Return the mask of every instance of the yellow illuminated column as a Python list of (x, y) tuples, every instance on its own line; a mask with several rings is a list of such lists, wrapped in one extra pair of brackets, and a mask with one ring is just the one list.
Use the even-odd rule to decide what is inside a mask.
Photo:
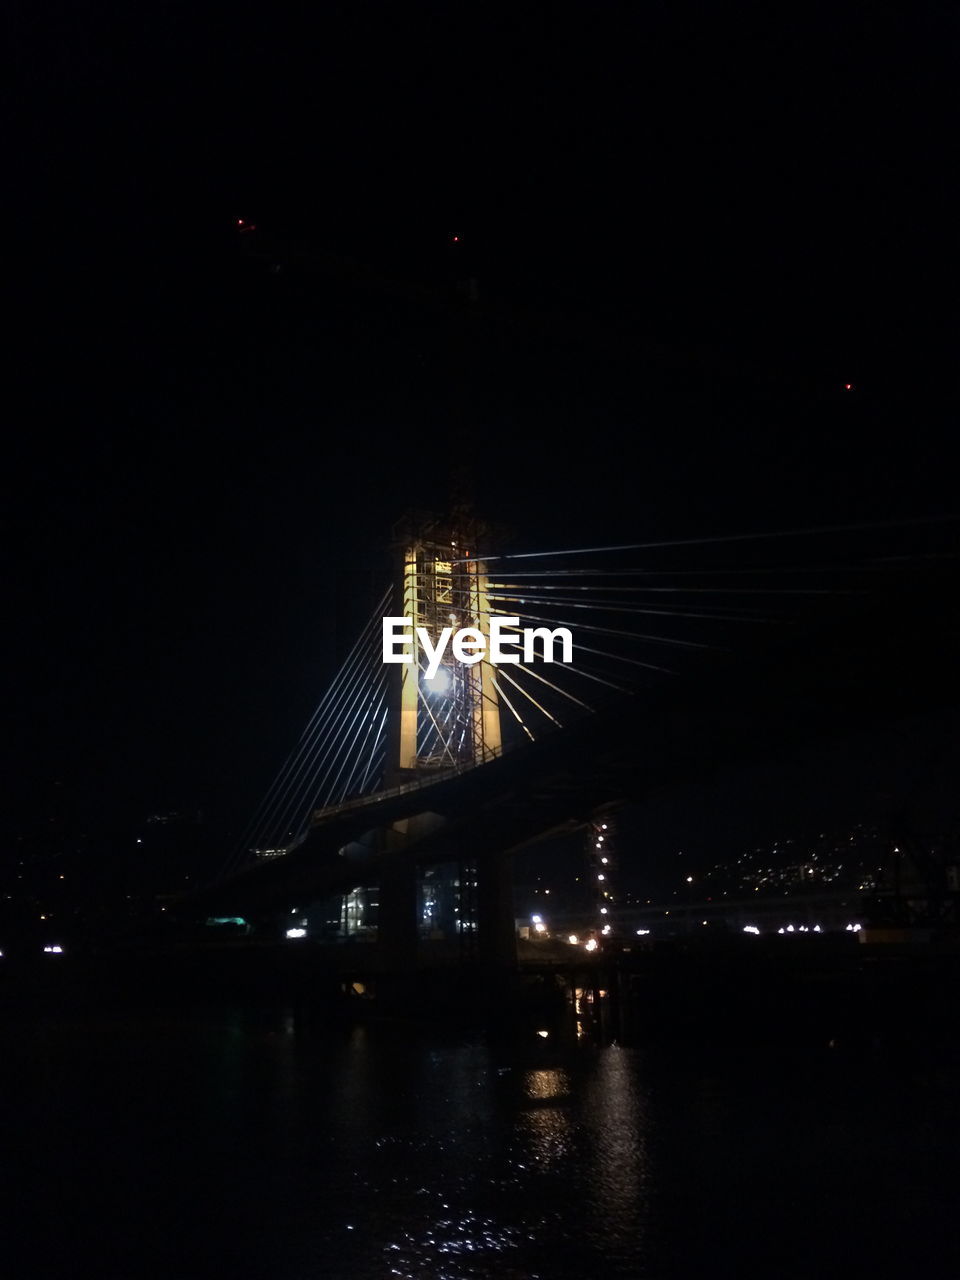
[(470, 561), (467, 567), (472, 579), (472, 595), (474, 600), (478, 628), (486, 639), (486, 649), (480, 666), (480, 677), (473, 708), (474, 728), (475, 762), (482, 762), (501, 752), (501, 733), (498, 694), (494, 683), (495, 669), (488, 657), (490, 646), (490, 609), (487, 592), (487, 580), (486, 567), (482, 562)]
[(417, 545), (406, 548), (404, 555), (403, 605), (402, 616), (410, 618), (413, 632), (411, 644), (412, 663), (401, 665), (400, 722), (398, 765), (399, 769), (415, 769), (417, 762), (418, 684), (419, 674), (419, 643), (416, 632), (418, 618), (417, 583)]

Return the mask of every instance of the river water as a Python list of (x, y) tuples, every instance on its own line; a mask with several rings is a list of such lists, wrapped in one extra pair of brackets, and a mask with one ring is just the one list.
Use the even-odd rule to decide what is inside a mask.
[(814, 1046), (667, 1047), (645, 1050), (517, 1033), (440, 1031), (397, 1023), (346, 1025), (313, 1015), (224, 1003), (199, 1010), (7, 1010), (2, 1025), (0, 1152), (5, 1229), (0, 1266), (5, 1277), (277, 1277), (306, 1280), (322, 1277), (656, 1277), (958, 1274), (956, 1234), (960, 1121), (955, 1058)]

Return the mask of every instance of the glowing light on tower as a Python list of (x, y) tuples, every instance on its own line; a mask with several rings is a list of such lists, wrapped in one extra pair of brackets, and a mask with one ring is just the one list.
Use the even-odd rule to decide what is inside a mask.
[(422, 682), (424, 687), (430, 692), (434, 694), (445, 694), (450, 690), (452, 682), (450, 673), (447, 667), (441, 666), (432, 677), (425, 677)]

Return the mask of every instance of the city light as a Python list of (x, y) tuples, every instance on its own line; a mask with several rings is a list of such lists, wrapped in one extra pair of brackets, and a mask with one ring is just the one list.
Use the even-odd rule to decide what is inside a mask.
[(585, 945), (585, 949), (589, 952), (597, 951), (598, 944), (596, 940), (591, 938), (587, 941)]
[(539, 934), (543, 934), (546, 930), (546, 926), (541, 922), (539, 922), (534, 925), (535, 931)]
[(579, 938), (577, 934), (570, 934), (568, 937), (568, 942), (572, 945), (576, 946), (579, 942)]
[(759, 935), (760, 931), (759, 927), (752, 925), (748, 925), (743, 927), (743, 932), (748, 934)]
[(302, 927), (296, 927), (287, 930), (285, 935), (287, 939), (297, 939), (305, 937), (307, 934), (307, 930)]
[(531, 922), (536, 925), (542, 923), (542, 916), (538, 914), (532, 914), (531, 917)]
[(55, 954), (63, 954), (63, 948), (59, 945), (47, 945), (43, 947), (44, 953)]
[(649, 929), (637, 929), (636, 932), (637, 936), (642, 936), (649, 935), (650, 931)]

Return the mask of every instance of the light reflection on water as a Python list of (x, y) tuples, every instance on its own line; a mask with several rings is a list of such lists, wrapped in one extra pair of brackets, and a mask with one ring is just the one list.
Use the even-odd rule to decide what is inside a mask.
[[(889, 1213), (919, 1215), (928, 1245), (943, 1252), (953, 1237), (921, 1206), (948, 1200), (941, 1168), (957, 1173), (958, 1120), (952, 1072), (936, 1075), (925, 1090), (904, 1094), (902, 1070), (873, 1063), (845, 1064), (825, 1053), (797, 1061), (774, 1050), (727, 1060), (700, 1049), (670, 1058), (619, 1048), (524, 1039), (513, 1044), (385, 1026), (340, 1028), (290, 1015), (233, 1011), (205, 1015), (79, 1016), (7, 1026), (7, 1052), (0, 1065), (3, 1104), (0, 1159), (19, 1226), (39, 1207), (59, 1231), (44, 1240), (43, 1263), (64, 1280), (93, 1268), (104, 1277), (280, 1276), (301, 1280), (328, 1277), (544, 1277), (727, 1274), (725, 1260), (746, 1251), (768, 1275), (806, 1274), (824, 1250), (850, 1246), (864, 1260)], [(901, 1103), (891, 1114), (888, 1091), (895, 1080)]]

